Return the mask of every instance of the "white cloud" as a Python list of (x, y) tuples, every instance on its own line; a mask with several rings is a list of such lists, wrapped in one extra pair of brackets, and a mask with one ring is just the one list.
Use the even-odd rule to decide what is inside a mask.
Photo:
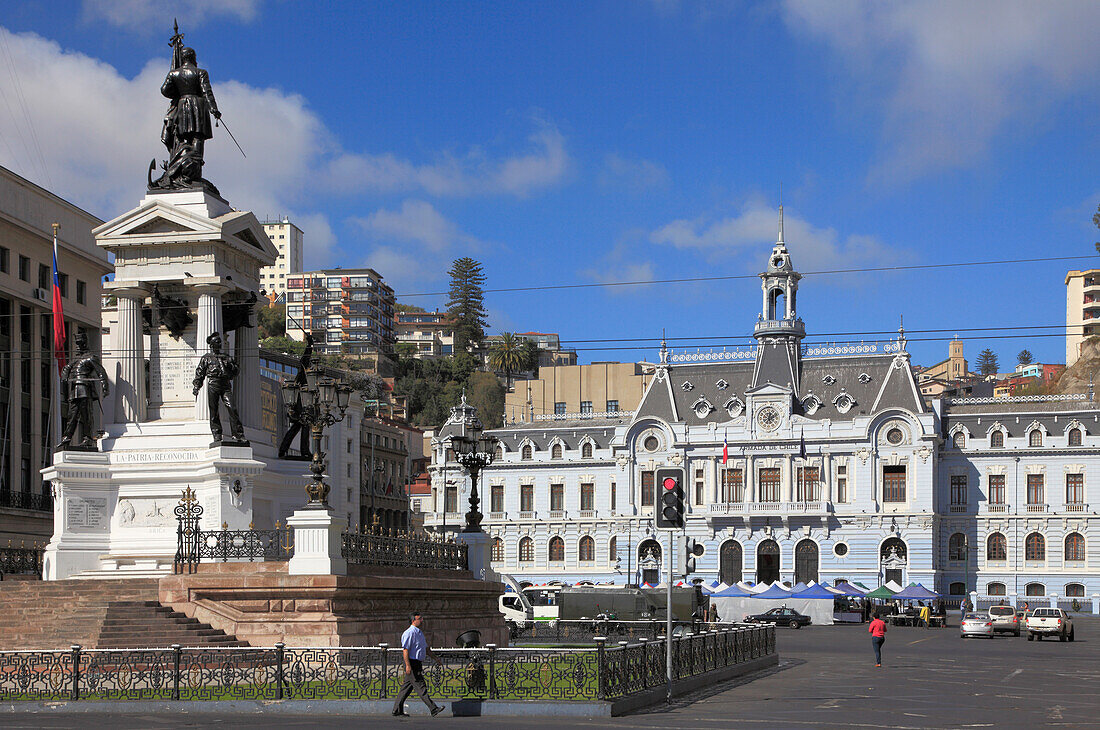
[(453, 245), (477, 246), (477, 239), (460, 231), (456, 225), (437, 211), (429, 202), (412, 199), (404, 201), (399, 210), (390, 210), (380, 209), (365, 218), (353, 218), (352, 222), (373, 238), (382, 240), (391, 239), (420, 244), (430, 251), (438, 253), (446, 250)]
[(1095, 69), (1100, 61), (1100, 44), (1095, 43), (1095, 29), (1100, 23), (1100, 4), (1089, 2), (1059, 2), (1037, 3), (1024, 0), (926, 0), (906, 3), (848, 0), (824, 3), (813, 0), (785, 0), (786, 22), (794, 29), (820, 39), (836, 53), (850, 73), (856, 88), (852, 98), (875, 111), (882, 109), (882, 154), (871, 174), (871, 182), (904, 182), (934, 171), (971, 166), (985, 157), (991, 140), (1011, 124), (1038, 124), (1050, 106), (1077, 94), (1096, 94)]
[(600, 184), (606, 187), (625, 189), (636, 193), (668, 186), (669, 176), (665, 166), (651, 160), (626, 158), (616, 153), (609, 153), (605, 157), (599, 177)]
[(140, 32), (151, 32), (156, 29), (164, 30), (171, 28), (172, 19), (181, 19), (189, 26), (195, 26), (214, 16), (230, 16), (244, 22), (251, 22), (257, 15), (261, 0), (83, 0), (83, 13), (86, 18), (95, 18), (104, 20), (114, 26)]
[[(650, 243), (669, 245), (682, 249), (697, 249), (711, 255), (727, 257), (730, 252), (750, 252), (753, 256), (747, 263), (758, 268), (769, 247), (778, 237), (778, 212), (761, 201), (749, 201), (739, 214), (715, 219), (707, 216), (672, 221), (649, 234)], [(784, 238), (796, 269), (806, 271), (886, 265), (905, 259), (903, 253), (888, 246), (875, 236), (860, 234), (851, 234), (842, 237), (835, 229), (818, 227), (785, 210), (784, 223)], [(842, 267), (837, 264), (842, 261), (847, 263)]]
[[(596, 282), (607, 284), (613, 284), (625, 282), (640, 282), (653, 281), (655, 277), (653, 262), (644, 259), (636, 240), (623, 240), (616, 244), (599, 262), (598, 266), (581, 271), (582, 275)], [(603, 290), (610, 294), (632, 294), (649, 288), (646, 286), (609, 286)]]
[(430, 162), (418, 163), (387, 153), (342, 154), (328, 164), (325, 176), (330, 187), (335, 190), (350, 188), (381, 192), (403, 192), (420, 191), (440, 197), (506, 194), (524, 198), (537, 190), (561, 183), (571, 165), (563, 136), (555, 127), (545, 125), (529, 136), (530, 150), (516, 155), (493, 158), (477, 147), (460, 156), (447, 153)]

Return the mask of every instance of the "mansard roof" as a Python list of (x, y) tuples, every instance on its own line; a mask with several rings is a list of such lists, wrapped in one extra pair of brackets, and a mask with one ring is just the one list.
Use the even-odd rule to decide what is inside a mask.
[(993, 424), (999, 422), (1007, 429), (1010, 436), (1022, 436), (1025, 429), (1034, 422), (1039, 422), (1049, 433), (1061, 433), (1072, 420), (1077, 420), (1088, 430), (1100, 430), (1100, 403), (1094, 400), (1082, 399), (1069, 400), (1065, 399), (1022, 400), (1010, 398), (944, 399), (942, 429), (946, 435), (955, 425), (964, 425), (972, 434), (983, 433)]
[(566, 449), (579, 449), (583, 441), (590, 440), (599, 449), (607, 448), (614, 437), (616, 426), (626, 423), (629, 419), (625, 416), (621, 418), (586, 418), (563, 420), (549, 420), (512, 424), (486, 432), (504, 442), (506, 450), (513, 451), (526, 441), (533, 443), (538, 450), (547, 450), (556, 439), (564, 443)]
[[(926, 412), (908, 360), (891, 354), (871, 354), (867, 355), (828, 357), (803, 359), (799, 397), (805, 399), (813, 393), (823, 405), (812, 413), (804, 412), (799, 402), (794, 404), (794, 411), (812, 420), (849, 420), (891, 409), (901, 409), (916, 413)], [(755, 361), (668, 365), (668, 380), (656, 377), (640, 405), (636, 418), (655, 417), (669, 422), (686, 421), (689, 425), (711, 422), (722, 423), (731, 420), (725, 404), (735, 397), (743, 402), (752, 384)], [(855, 401), (855, 406), (843, 414), (833, 403), (842, 392)], [(705, 417), (699, 418), (693, 407), (702, 397), (714, 407)], [(787, 386), (786, 381), (775, 385)]]

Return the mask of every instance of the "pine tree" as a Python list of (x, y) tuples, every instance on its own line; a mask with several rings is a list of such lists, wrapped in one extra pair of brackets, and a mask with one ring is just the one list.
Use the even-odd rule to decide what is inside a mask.
[(484, 290), (485, 278), (481, 264), (472, 258), (465, 257), (453, 261), (449, 273), (451, 280), (447, 305), (447, 311), (454, 324), (454, 346), (456, 352), (465, 352), (471, 344), (478, 344), (484, 337), (484, 330), (488, 326), (487, 313), (484, 307)]
[(1029, 350), (1025, 349), (1019, 352), (1017, 356), (1017, 361), (1019, 365), (1027, 365), (1031, 364), (1034, 360), (1032, 353)]
[(997, 356), (990, 348), (985, 348), (979, 354), (977, 363), (979, 371), (982, 375), (991, 375), (996, 374), (999, 370), (999, 361)]

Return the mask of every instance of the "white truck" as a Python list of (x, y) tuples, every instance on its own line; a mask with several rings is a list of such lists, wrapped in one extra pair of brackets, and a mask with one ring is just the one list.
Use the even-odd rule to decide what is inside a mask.
[(1057, 636), (1061, 642), (1074, 641), (1074, 629), (1072, 620), (1064, 610), (1056, 608), (1038, 608), (1031, 612), (1025, 619), (1025, 628), (1028, 633), (1028, 641), (1041, 640), (1045, 636)]

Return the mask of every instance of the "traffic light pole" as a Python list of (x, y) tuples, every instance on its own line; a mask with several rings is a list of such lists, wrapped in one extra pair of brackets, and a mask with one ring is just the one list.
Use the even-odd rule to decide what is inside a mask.
[(666, 702), (671, 703), (672, 695), (673, 662), (672, 657), (673, 633), (673, 603), (672, 582), (675, 556), (674, 558), (675, 530), (668, 530), (666, 601), (666, 666), (667, 688)]

